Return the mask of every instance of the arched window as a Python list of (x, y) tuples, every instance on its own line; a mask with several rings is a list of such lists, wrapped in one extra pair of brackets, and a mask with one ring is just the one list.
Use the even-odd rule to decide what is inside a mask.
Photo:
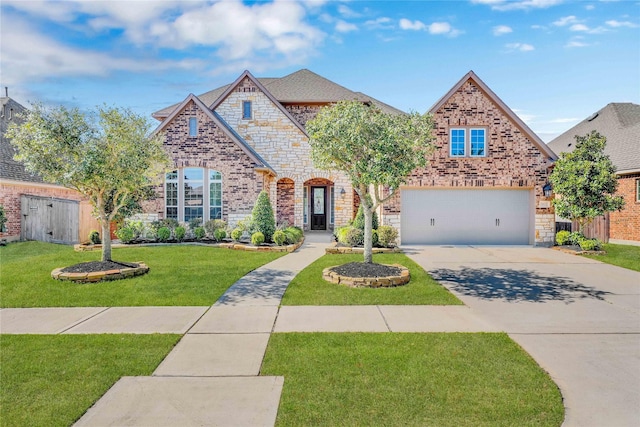
[(183, 168), (167, 173), (165, 177), (165, 217), (187, 222), (196, 218), (201, 218), (205, 221), (212, 219), (222, 219), (222, 174), (215, 170), (199, 168)]

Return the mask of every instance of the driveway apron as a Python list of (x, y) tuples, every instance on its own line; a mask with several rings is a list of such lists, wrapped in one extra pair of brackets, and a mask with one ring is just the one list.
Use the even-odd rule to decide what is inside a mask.
[(574, 255), (545, 248), (521, 247), (422, 246), (403, 249), (408, 255), (460, 298), (478, 316), (493, 324), (497, 329), (505, 331), (535, 359), (553, 378), (562, 392), (566, 411), (564, 426), (640, 426), (640, 273)]

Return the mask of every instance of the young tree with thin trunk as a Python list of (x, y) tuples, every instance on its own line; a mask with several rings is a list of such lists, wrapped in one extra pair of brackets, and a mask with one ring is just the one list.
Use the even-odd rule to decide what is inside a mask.
[(48, 108), (36, 103), (25, 115), (22, 125), (12, 124), (6, 134), (16, 149), (15, 159), (23, 163), (28, 171), (40, 175), (45, 181), (55, 183), (75, 190), (88, 197), (101, 224), (103, 248), (101, 261), (111, 261), (110, 224), (121, 210), (142, 199), (146, 193), (145, 189), (156, 182), (169, 166), (169, 160), (163, 149), (163, 135), (151, 135), (151, 122), (128, 109), (103, 107), (98, 107), (95, 114), (85, 115), (76, 108), (70, 110), (64, 107)]
[(355, 101), (342, 101), (320, 110), (317, 116), (305, 125), (309, 134), (314, 165), (320, 169), (337, 170), (344, 172), (349, 178), (354, 189), (360, 197), (365, 219), (364, 240), (364, 262), (372, 263), (372, 217), (375, 210), (392, 197), (415, 169), (426, 165), (428, 157), (434, 150), (432, 131), (433, 127), (432, 116), (415, 113), (407, 114), (393, 114), (383, 113), (378, 107)]
[(594, 218), (609, 212), (622, 209), (624, 205), (623, 197), (614, 195), (618, 184), (615, 174), (615, 168), (610, 159), (604, 152), (606, 144), (606, 138), (594, 130), (585, 136), (576, 136), (576, 146), (572, 152), (562, 153), (557, 161), (549, 178), (555, 192), (559, 197), (553, 200), (556, 213), (561, 217), (577, 221), (581, 232), (586, 224), (590, 223)]

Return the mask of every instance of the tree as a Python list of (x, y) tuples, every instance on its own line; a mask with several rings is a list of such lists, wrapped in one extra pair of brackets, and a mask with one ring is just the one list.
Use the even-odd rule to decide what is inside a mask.
[(604, 152), (606, 138), (594, 130), (585, 136), (576, 136), (576, 145), (574, 151), (561, 154), (549, 178), (555, 193), (561, 197), (552, 200), (557, 214), (561, 217), (578, 221), (580, 231), (596, 217), (612, 211), (619, 210), (625, 205), (622, 197), (614, 195), (618, 184), (615, 174), (615, 168), (610, 159)]
[(360, 198), (365, 218), (364, 238), (364, 262), (372, 263), (372, 213), (381, 205), (392, 197), (414, 169), (426, 166), (427, 158), (434, 150), (432, 133), (433, 125), (432, 116), (415, 113), (407, 114), (384, 114), (379, 108), (356, 101), (341, 101), (331, 106), (322, 108), (314, 119), (306, 123), (306, 128), (309, 134), (314, 165), (321, 169), (344, 171)]
[(272, 237), (276, 229), (273, 210), (267, 191), (262, 190), (259, 195), (252, 211), (252, 221), (257, 231), (263, 233), (266, 242), (272, 242)]
[(22, 162), (28, 171), (38, 174), (46, 181), (62, 185), (75, 190), (88, 197), (94, 208), (96, 216), (101, 223), (103, 244), (102, 261), (111, 261), (110, 223), (116, 218), (120, 211), (140, 201), (145, 195), (145, 189), (154, 184), (169, 165), (168, 157), (164, 151), (161, 134), (150, 135), (151, 125), (148, 120), (128, 109), (100, 107), (93, 113), (83, 114), (77, 108), (69, 109), (63, 107), (47, 108), (37, 103), (24, 117), (25, 121), (21, 125), (11, 124), (7, 134), (16, 149), (15, 159)]

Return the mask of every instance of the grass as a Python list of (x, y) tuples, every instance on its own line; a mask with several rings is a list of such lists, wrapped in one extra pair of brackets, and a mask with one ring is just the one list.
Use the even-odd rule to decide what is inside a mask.
[(396, 426), (560, 426), (565, 416), (561, 394), (547, 374), (515, 343), (505, 334), (374, 334), (293, 333), (271, 335), (260, 375), (283, 375), (285, 379), (276, 426)]
[(374, 254), (373, 261), (377, 263), (390, 264), (398, 263), (410, 269), (411, 281), (407, 285), (391, 288), (352, 288), (327, 282), (322, 277), (322, 270), (327, 267), (362, 260), (362, 254), (328, 254), (317, 260), (298, 274), (289, 286), (282, 300), (282, 305), (454, 305), (463, 304), (455, 296), (433, 279), (419, 266), (405, 255), (400, 253)]
[(583, 255), (583, 256), (606, 263), (618, 266), (637, 271), (640, 271), (640, 246), (613, 244), (604, 244), (603, 248), (606, 254), (602, 255)]
[(144, 261), (151, 269), (147, 275), (123, 280), (85, 284), (53, 280), (49, 275), (54, 268), (69, 266), (80, 262), (100, 260), (100, 252), (75, 252), (72, 247), (38, 242), (21, 242), (0, 248), (0, 307), (140, 306), (205, 306), (213, 304), (235, 281), (254, 269), (283, 255), (278, 253), (234, 251), (220, 248), (189, 245), (121, 248), (113, 250), (113, 259), (120, 261)]
[(0, 342), (1, 372), (0, 405), (2, 409), (1, 426), (68, 426), (74, 422), (117, 381), (123, 376), (149, 376), (178, 341), (180, 335), (2, 335)]

